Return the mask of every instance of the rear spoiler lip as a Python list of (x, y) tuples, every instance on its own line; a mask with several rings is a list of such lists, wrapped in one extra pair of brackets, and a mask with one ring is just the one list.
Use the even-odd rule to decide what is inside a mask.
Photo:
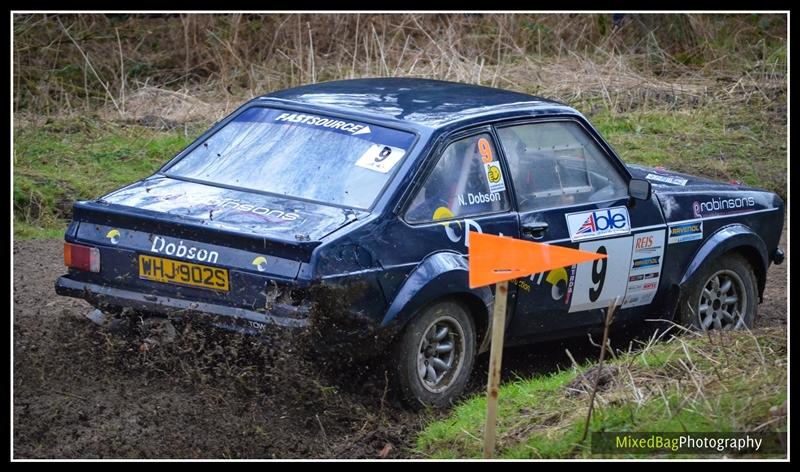
[(301, 262), (309, 262), (314, 249), (323, 243), (319, 241), (292, 241), (266, 237), (248, 233), (241, 233), (209, 226), (174, 215), (120, 205), (90, 201), (78, 201), (73, 206), (73, 221), (114, 226), (179, 238), (193, 239), (212, 244), (256, 252), (270, 251), (280, 257)]

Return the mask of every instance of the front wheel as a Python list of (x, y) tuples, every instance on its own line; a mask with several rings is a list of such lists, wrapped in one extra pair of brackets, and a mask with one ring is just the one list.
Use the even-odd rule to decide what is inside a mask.
[(413, 407), (424, 406), (443, 407), (449, 405), (463, 391), (471, 371), (475, 354), (475, 329), (473, 320), (464, 307), (457, 302), (448, 300), (435, 303), (423, 310), (410, 321), (397, 341), (393, 350), (393, 359), (396, 383), (405, 402)]
[(705, 263), (689, 286), (679, 308), (680, 320), (684, 326), (703, 331), (708, 330), (735, 330), (752, 327), (757, 312), (757, 301), (756, 278), (748, 261), (737, 254), (728, 254)]

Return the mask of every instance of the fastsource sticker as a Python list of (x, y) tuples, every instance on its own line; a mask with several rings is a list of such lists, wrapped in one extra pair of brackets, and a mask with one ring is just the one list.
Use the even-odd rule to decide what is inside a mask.
[(567, 223), (570, 233), (570, 237), (572, 242), (618, 234), (630, 234), (630, 218), (626, 207), (615, 207), (606, 209), (585, 212), (566, 214)]
[(325, 117), (306, 114), (294, 113), (283, 113), (276, 117), (274, 121), (279, 122), (288, 122), (316, 126), (348, 133), (352, 135), (369, 134), (371, 131), (369, 127), (365, 125), (332, 118)]
[(688, 241), (703, 239), (703, 221), (686, 223), (675, 225), (669, 225), (669, 233), (668, 244), (678, 243)]

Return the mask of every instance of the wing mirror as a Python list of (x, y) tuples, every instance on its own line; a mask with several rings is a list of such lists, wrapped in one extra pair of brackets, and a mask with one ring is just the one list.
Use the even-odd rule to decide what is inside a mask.
[(632, 179), (629, 183), (629, 195), (632, 199), (639, 200), (647, 200), (651, 198), (651, 185), (649, 181), (642, 179)]

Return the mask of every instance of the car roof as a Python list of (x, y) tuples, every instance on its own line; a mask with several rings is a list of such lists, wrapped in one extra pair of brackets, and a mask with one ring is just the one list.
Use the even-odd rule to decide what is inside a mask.
[(273, 92), (258, 98), (265, 100), (276, 100), (303, 105), (311, 105), (317, 108), (343, 112), (354, 112), (386, 120), (397, 120), (431, 128), (440, 128), (452, 123), (490, 115), (512, 112), (516, 110), (547, 109), (555, 113), (577, 113), (573, 108), (558, 102), (527, 94), (494, 88), (456, 82), (411, 78), (365, 78), (318, 83)]

